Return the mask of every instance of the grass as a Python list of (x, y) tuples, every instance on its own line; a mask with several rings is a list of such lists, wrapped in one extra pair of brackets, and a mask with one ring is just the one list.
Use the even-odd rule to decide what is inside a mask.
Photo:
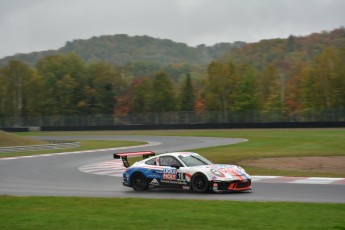
[(174, 200), (140, 199), (127, 198), (123, 199), (103, 198), (41, 197), (22, 197), (0, 196), (0, 223), (1, 229), (67, 229), (138, 229), (142, 228), (159, 229), (267, 229), (345, 229), (345, 204), (325, 204), (278, 202), (273, 203), (267, 202), (208, 201), (194, 200)]
[(168, 130), (148, 131), (105, 131), (83, 132), (57, 132), (19, 133), (22, 135), (99, 135), (143, 135), (166, 136), (189, 136), (210, 137), (243, 138), (250, 141), (233, 145), (220, 146), (202, 149), (198, 149), (199, 152), (217, 162), (225, 163), (229, 160), (236, 162), (246, 159), (252, 159), (266, 157), (308, 156), (345, 156), (345, 129), (255, 129), (240, 129), (238, 130), (226, 129), (224, 130), (176, 130), (172, 131)]
[[(329, 156), (345, 156), (345, 129), (317, 129), (299, 130), (290, 129), (286, 130), (239, 130), (218, 134), (218, 136), (227, 137), (235, 137), (244, 138), (250, 141), (238, 144), (200, 149), (194, 150), (206, 157), (211, 159), (215, 162), (241, 164), (241, 161), (261, 158), (278, 157), (296, 157)], [(253, 175), (274, 175), (297, 176), (314, 176), (337, 177), (345, 177), (345, 174), (341, 173), (313, 172), (290, 171), (276, 170), (255, 167), (245, 166), (246, 170)]]
[[(214, 162), (219, 163), (228, 163), (239, 164), (243, 160), (272, 157), (292, 157), (315, 156), (345, 156), (345, 129), (340, 128), (338, 129), (233, 129), (211, 130), (164, 130), (142, 131), (103, 131), (81, 132), (45, 132), (19, 133), (24, 136), (35, 135), (128, 135), (144, 135), (167, 136), (188, 136), (211, 137), (240, 138), (249, 140), (243, 143), (199, 149), (190, 150), (200, 153)], [(248, 173), (254, 175), (275, 175), (298, 176), (345, 177), (345, 174), (341, 173), (313, 172), (289, 171), (277, 170), (245, 166)]]
[[(345, 230), (345, 204), (333, 204), (281, 202), (247, 202), (227, 201), (179, 200), (96, 198), (53, 197), (22, 197), (0, 196), (0, 229), (129, 229), (147, 228), (154, 229), (254, 229), (332, 229)], [(195, 150), (216, 162), (239, 162), (243, 160), (268, 157), (303, 156), (345, 156), (345, 129), (321, 129), (243, 130), (188, 130), (166, 131), (113, 131), (79, 132), (53, 132), (21, 133), (20, 136), (43, 135), (149, 135), (164, 136), (168, 135), (183, 136), (204, 136), (215, 137), (244, 138), (250, 141), (239, 144), (215, 147)], [(273, 175), (283, 171), (260, 169), (246, 169), (251, 173)], [(109, 142), (96, 141), (98, 142), (88, 144), (98, 148), (104, 148)], [(285, 172), (290, 173), (301, 173), (299, 172)]]

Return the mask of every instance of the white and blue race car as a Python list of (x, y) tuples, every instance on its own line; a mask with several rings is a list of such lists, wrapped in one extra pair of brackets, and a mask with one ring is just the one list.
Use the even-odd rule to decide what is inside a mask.
[[(222, 164), (214, 164), (197, 153), (189, 152), (176, 152), (157, 155), (151, 151), (145, 151), (141, 152), (131, 152), (114, 154), (114, 158), (121, 158), (126, 169), (123, 175), (123, 185), (131, 187), (136, 191), (144, 191), (153, 188), (169, 188), (191, 190), (197, 192), (218, 191), (243, 191), (251, 189), (251, 178), (242, 167), (234, 165)], [(127, 157), (143, 156), (143, 160), (136, 162), (130, 167)]]

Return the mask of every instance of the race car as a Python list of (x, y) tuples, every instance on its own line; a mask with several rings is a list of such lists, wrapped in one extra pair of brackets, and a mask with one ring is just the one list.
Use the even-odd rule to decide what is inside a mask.
[[(199, 154), (192, 152), (178, 152), (166, 153), (157, 155), (151, 151), (145, 151), (141, 152), (116, 153), (113, 157), (117, 159), (121, 158), (126, 169), (123, 174), (123, 186), (131, 187), (136, 191), (143, 191), (155, 188), (169, 188), (191, 190), (195, 192), (202, 193), (209, 191), (221, 192), (222, 191), (240, 191), (251, 190), (251, 178), (242, 167), (234, 165), (224, 164), (214, 164)], [(128, 157), (134, 156), (143, 156), (143, 160), (136, 162), (131, 166), (128, 161)]]

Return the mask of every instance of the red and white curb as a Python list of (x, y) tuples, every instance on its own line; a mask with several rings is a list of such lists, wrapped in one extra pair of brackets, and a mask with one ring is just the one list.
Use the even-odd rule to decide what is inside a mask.
[(78, 168), (79, 171), (91, 174), (104, 175), (120, 177), (122, 177), (122, 173), (124, 172), (126, 168), (123, 165), (122, 160), (111, 160), (113, 161), (108, 161), (96, 163), (91, 164), (82, 166)]
[[(336, 184), (345, 185), (345, 178), (337, 178), (315, 177), (297, 177), (275, 176), (251, 176), (253, 183), (281, 183), (304, 184)], [(80, 171), (91, 174), (105, 175), (109, 176), (122, 177), (122, 173), (124, 172), (125, 168), (123, 165), (121, 160), (114, 160), (110, 161), (100, 162), (82, 166), (78, 168)]]

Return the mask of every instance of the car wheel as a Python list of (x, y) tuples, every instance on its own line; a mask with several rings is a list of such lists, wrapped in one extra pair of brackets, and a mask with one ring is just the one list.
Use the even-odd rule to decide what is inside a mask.
[(192, 190), (196, 192), (202, 193), (206, 192), (209, 188), (209, 183), (207, 178), (204, 174), (200, 173), (194, 175), (192, 179)]
[(146, 178), (143, 174), (139, 173), (137, 173), (132, 176), (131, 184), (132, 182), (132, 188), (136, 191), (146, 191), (148, 188), (148, 183)]

